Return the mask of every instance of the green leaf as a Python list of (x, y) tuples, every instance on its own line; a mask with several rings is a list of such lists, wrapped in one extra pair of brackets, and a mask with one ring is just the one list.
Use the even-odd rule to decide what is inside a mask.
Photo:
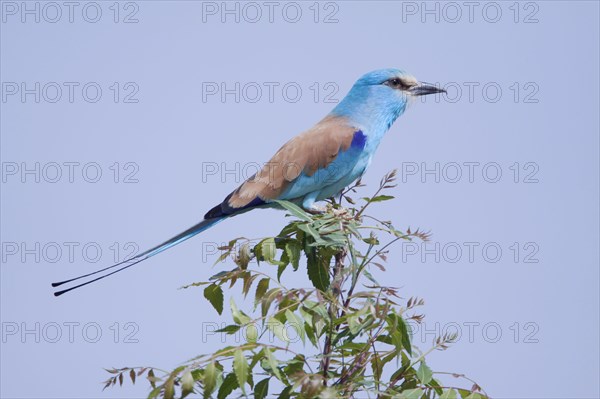
[(299, 262), (302, 248), (301, 244), (297, 241), (290, 241), (286, 243), (285, 250), (289, 260), (293, 267), (295, 271), (299, 268)]
[(409, 354), (410, 355), (412, 355), (412, 348), (410, 340), (409, 326), (407, 325), (402, 316), (398, 315), (397, 318), (398, 322), (398, 326), (397, 326), (402, 336), (402, 344), (403, 346)]
[(432, 370), (428, 367), (424, 361), (420, 361), (420, 366), (418, 369), (416, 374), (418, 379), (420, 380), (422, 384), (428, 384), (431, 380), (433, 375)]
[(362, 198), (370, 202), (380, 202), (390, 200), (395, 198), (394, 196), (384, 195), (380, 195), (372, 198)]
[(263, 319), (267, 314), (273, 302), (281, 291), (281, 289), (279, 288), (273, 288), (266, 293), (263, 300), (261, 302), (261, 312)]
[(278, 399), (288, 399), (291, 397), (291, 393), (293, 388), (293, 386), (288, 386), (284, 388), (278, 397)]
[(235, 322), (239, 324), (244, 325), (250, 322), (251, 320), (250, 318), (238, 309), (235, 303), (233, 298), (231, 298), (230, 301), (232, 316)]
[(164, 387), (163, 398), (164, 399), (173, 399), (174, 397), (174, 378), (170, 377), (165, 383)]
[(277, 250), (274, 238), (270, 237), (265, 239), (258, 243), (255, 247), (255, 251), (259, 260), (263, 260), (269, 263), (274, 265), (278, 265), (279, 263), (275, 258)]
[(391, 334), (390, 335), (392, 344), (395, 346), (396, 352), (397, 354), (401, 352), (403, 347), (402, 340), (402, 336), (400, 332), (396, 331)]
[(222, 314), (224, 298), (223, 291), (220, 286), (215, 284), (211, 284), (205, 288), (204, 292), (204, 296), (213, 306), (220, 316)]
[(278, 266), (277, 277), (278, 281), (281, 282), (281, 276), (287, 267), (288, 264), (287, 263), (283, 263)]
[(266, 398), (268, 394), (269, 384), (270, 377), (265, 379), (264, 379), (257, 383), (254, 388), (254, 398), (257, 399), (262, 399)]
[(226, 376), (221, 385), (218, 392), (217, 399), (226, 399), (233, 391), (239, 387), (236, 377), (234, 373), (231, 373)]
[(246, 297), (254, 281), (258, 276), (259, 275), (252, 275), (252, 274), (248, 272), (244, 272), (243, 277), (243, 286), (242, 293), (244, 294), (244, 298)]
[(308, 312), (304, 305), (298, 308), (299, 311), (302, 316), (302, 318), (307, 322), (305, 323), (311, 324), (312, 322), (312, 317), (311, 313)]
[(372, 282), (376, 285), (379, 286), (381, 285), (372, 275), (367, 269), (363, 269), (362, 272), (365, 276), (366, 277)]
[(204, 386), (204, 390), (203, 394), (204, 398), (209, 398), (216, 386), (218, 370), (215, 362), (210, 362), (207, 366), (204, 373), (204, 377), (203, 382)]
[(363, 240), (362, 241), (368, 244), (373, 245), (379, 245), (380, 243), (376, 236), (373, 235), (368, 238), (363, 238)]
[(330, 277), (329, 272), (331, 257), (328, 253), (324, 256), (323, 254), (318, 254), (307, 261), (307, 270), (308, 276), (314, 287), (322, 291), (326, 291), (329, 287), (330, 283)]
[(245, 395), (245, 385), (248, 379), (248, 364), (242, 350), (238, 348), (235, 352), (234, 355), (233, 368), (239, 385)]
[(457, 395), (456, 391), (453, 389), (446, 389), (448, 390), (444, 390), (444, 392), (440, 395), (439, 399), (456, 399)]
[(225, 327), (215, 331), (216, 332), (222, 332), (226, 333), (230, 335), (236, 333), (242, 327), (239, 325), (229, 325)]
[(482, 399), (481, 395), (475, 392), (472, 393), (464, 399)]
[(354, 335), (356, 335), (360, 332), (361, 328), (361, 324), (359, 322), (358, 316), (352, 315), (353, 316), (349, 316), (347, 321), (350, 332)]
[[(228, 275), (231, 272), (229, 271), (222, 271), (220, 272), (219, 272), (209, 278), (210, 281), (219, 280), (224, 277)], [(203, 284), (201, 283), (196, 283), (199, 284)]]
[(262, 360), (264, 359), (264, 354), (263, 350), (261, 350), (259, 351), (254, 353), (254, 355), (253, 355), (249, 365), (251, 371), (253, 370), (256, 365), (257, 364)]
[(255, 296), (255, 306), (262, 299), (269, 287), (269, 278), (264, 278), (259, 281), (259, 282), (256, 289)]
[(267, 325), (268, 329), (278, 338), (283, 341), (287, 343), (289, 343), (289, 339), (287, 336), (287, 331), (286, 333), (284, 324), (274, 317), (271, 317), (268, 322)]
[(153, 369), (150, 369), (150, 370), (147, 375), (147, 379), (149, 380), (152, 387), (152, 388), (156, 388), (156, 383), (157, 379), (156, 378)]
[(381, 375), (383, 370), (383, 364), (381, 359), (377, 353), (374, 353), (371, 359), (371, 366), (373, 371), (373, 375), (376, 381), (378, 381), (381, 379)]
[(347, 241), (347, 237), (344, 235), (340, 233), (333, 233), (323, 236), (324, 240), (328, 242), (328, 245), (333, 246), (342, 247), (346, 245)]
[(433, 388), (436, 394), (438, 395), (442, 395), (443, 391), (443, 389), (440, 384), (436, 379), (432, 378), (430, 382), (427, 385), (432, 388)]
[(308, 224), (302, 224), (298, 226), (300, 230), (301, 230), (309, 234), (309, 235), (316, 241), (310, 245), (327, 245), (327, 242), (323, 240), (319, 233), (312, 225)]
[(159, 387), (154, 387), (150, 393), (149, 392), (148, 399), (152, 399), (157, 398), (160, 393), (162, 390), (162, 386), (157, 386)]
[(311, 343), (314, 347), (318, 347), (317, 338), (315, 331), (313, 329), (309, 323), (305, 323), (305, 329), (306, 335)]
[(245, 334), (246, 336), (247, 342), (251, 343), (255, 343), (257, 341), (258, 337), (258, 329), (254, 323), (251, 323), (246, 326)]
[(461, 388), (457, 389), (457, 390), (459, 394), (462, 399), (465, 399), (470, 396), (472, 392), (470, 390), (464, 389), (459, 389)]
[(293, 312), (288, 309), (287, 309), (285, 313), (287, 319), (289, 323), (300, 337), (303, 343), (305, 343), (305, 336), (304, 323), (302, 319), (297, 315)]
[(183, 374), (181, 378), (182, 388), (182, 398), (188, 395), (193, 392), (194, 383), (195, 383), (194, 379), (190, 370), (186, 370)]
[(282, 376), (278, 367), (278, 362), (277, 360), (273, 355), (271, 351), (268, 347), (264, 347), (264, 351), (267, 362), (275, 376), (281, 381), (283, 381), (283, 380)]
[(390, 353), (389, 355), (385, 356), (382, 360), (382, 367), (383, 367), (392, 360), (397, 357), (397, 354), (395, 353)]
[(311, 222), (312, 220), (311, 215), (306, 212), (298, 206), (292, 202), (277, 200), (272, 201), (276, 203), (288, 211), (294, 216), (295, 216), (300, 219), (307, 222)]
[(416, 389), (409, 389), (402, 392), (400, 394), (397, 399), (418, 399), (422, 396), (423, 392), (423, 390), (419, 388), (414, 388)]
[(301, 354), (298, 354), (293, 358), (289, 360), (284, 368), (284, 372), (287, 376), (291, 376), (297, 373), (299, 373), (303, 372), (304, 366), (306, 362), (305, 356)]

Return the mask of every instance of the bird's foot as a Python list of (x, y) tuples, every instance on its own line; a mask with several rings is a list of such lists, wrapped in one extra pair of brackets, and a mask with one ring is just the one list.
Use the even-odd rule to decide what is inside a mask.
[(307, 207), (304, 207), (304, 210), (309, 213), (315, 215), (317, 215), (325, 213), (327, 211), (327, 207), (322, 205), (318, 205), (314, 203)]
[(346, 208), (342, 207), (337, 208), (332, 205), (328, 203), (324, 205), (313, 204), (307, 207), (304, 207), (304, 210), (309, 213), (315, 215), (321, 215), (329, 212), (333, 214), (336, 218), (340, 219), (349, 220), (353, 218), (350, 211)]

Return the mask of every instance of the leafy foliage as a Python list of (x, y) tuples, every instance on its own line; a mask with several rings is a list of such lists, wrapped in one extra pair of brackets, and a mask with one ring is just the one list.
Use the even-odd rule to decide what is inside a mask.
[[(488, 397), (477, 384), (461, 374), (436, 373), (427, 365), (426, 358), (433, 350), (445, 350), (457, 337), (450, 335), (438, 337), (431, 348), (423, 353), (411, 343), (410, 321), (420, 323), (424, 316), (408, 313), (424, 304), (423, 299), (411, 298), (404, 302), (395, 287), (381, 285), (371, 272), (376, 269), (384, 271), (389, 246), (401, 240), (428, 240), (429, 234), (418, 231), (396, 229), (391, 222), (365, 215), (365, 210), (373, 204), (394, 199), (382, 191), (394, 187), (395, 171), (385, 176), (374, 196), (363, 198), (360, 206), (349, 196), (362, 186), (360, 181), (341, 194), (339, 203), (332, 198), (324, 213), (312, 215), (290, 202), (277, 201), (293, 218), (277, 236), (264, 239), (255, 244), (240, 237), (229, 242), (218, 261), (231, 258), (236, 267), (213, 275), (208, 282), (195, 283), (185, 287), (205, 286), (204, 296), (220, 315), (224, 307), (224, 288), (239, 286), (244, 297), (254, 292), (253, 309), (248, 315), (230, 298), (230, 310), (234, 323), (217, 331), (230, 336), (245, 331), (245, 342), (236, 346), (227, 346), (210, 354), (197, 356), (171, 372), (162, 371), (158, 378), (154, 368), (124, 368), (107, 370), (111, 375), (104, 386), (121, 385), (127, 376), (133, 382), (145, 375), (152, 388), (148, 398), (183, 398), (194, 393), (205, 398), (223, 398), (242, 395), (262, 399), (270, 395), (279, 398), (318, 398), (374, 397), (381, 399), (461, 398), (482, 399)], [(287, 288), (281, 284), (281, 275), (287, 271), (298, 272), (304, 264), (311, 284), (311, 288)], [(472, 385), (469, 389), (442, 384), (438, 378), (443, 377), (461, 379)], [(293, 351), (293, 337), (313, 350)], [(276, 277), (260, 270), (265, 263), (276, 267)], [(351, 204), (348, 209), (341, 206), (342, 198)], [(257, 268), (249, 267), (255, 261)]]

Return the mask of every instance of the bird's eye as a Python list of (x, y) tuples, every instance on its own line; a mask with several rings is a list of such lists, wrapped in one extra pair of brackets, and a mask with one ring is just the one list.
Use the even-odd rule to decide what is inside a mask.
[(407, 88), (407, 85), (399, 78), (392, 78), (384, 82), (384, 84), (396, 89), (403, 89)]

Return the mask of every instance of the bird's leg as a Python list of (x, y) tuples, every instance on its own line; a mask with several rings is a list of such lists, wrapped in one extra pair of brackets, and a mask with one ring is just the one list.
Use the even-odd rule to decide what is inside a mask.
[(326, 212), (326, 207), (322, 205), (318, 205), (316, 202), (316, 199), (319, 192), (317, 191), (309, 194), (304, 197), (302, 204), (303, 209), (309, 213), (314, 214), (321, 214)]

